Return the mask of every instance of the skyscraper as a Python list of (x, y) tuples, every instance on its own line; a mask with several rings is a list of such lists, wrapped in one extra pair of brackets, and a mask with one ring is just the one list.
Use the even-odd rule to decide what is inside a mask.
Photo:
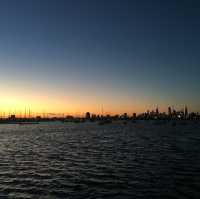
[(172, 114), (172, 110), (170, 106), (168, 108), (168, 116), (171, 116)]
[(156, 115), (160, 114), (159, 113), (159, 109), (157, 105), (156, 111)]
[(90, 112), (86, 112), (85, 117), (85, 119), (88, 119), (89, 121), (90, 117)]
[(186, 105), (185, 107), (184, 114), (185, 118), (189, 117), (188, 116), (188, 109)]

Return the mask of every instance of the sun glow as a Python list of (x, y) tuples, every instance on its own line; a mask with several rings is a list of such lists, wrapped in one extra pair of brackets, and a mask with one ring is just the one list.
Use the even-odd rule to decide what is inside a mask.
[[(29, 89), (20, 87), (13, 89), (12, 87), (6, 88), (2, 88), (2, 92), (4, 95), (0, 96), (0, 115), (7, 115), (14, 114), (18, 116), (23, 116), (29, 114), (33, 116), (48, 114), (51, 115), (59, 115), (59, 114), (80, 116), (84, 116), (86, 111), (96, 114), (109, 114), (111, 115), (127, 113), (131, 116), (134, 112), (138, 113), (145, 110), (144, 108), (144, 104), (148, 104), (147, 102), (140, 99), (139, 95), (136, 95), (136, 91), (134, 97), (130, 96), (127, 97), (125, 94), (121, 95), (113, 95), (108, 93), (108, 92), (104, 95), (98, 94), (98, 92), (91, 94), (87, 92), (84, 92), (84, 88), (79, 90), (71, 88), (72, 92), (68, 91), (65, 93), (70, 93), (68, 96), (54, 89), (49, 89), (45, 90), (37, 88), (38, 89)], [(74, 90), (77, 92), (73, 92)]]

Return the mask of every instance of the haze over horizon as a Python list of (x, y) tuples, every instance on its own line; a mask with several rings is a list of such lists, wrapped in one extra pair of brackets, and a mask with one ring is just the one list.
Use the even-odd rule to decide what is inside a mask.
[(182, 108), (186, 103), (191, 111), (200, 111), (200, 69), (199, 65), (200, 39), (200, 3), (194, 0), (188, 1), (170, 0), (166, 1), (150, 0), (135, 1), (131, 0), (66, 0), (42, 0), (1, 0), (0, 5), (0, 74), (1, 84), (0, 111), (23, 111), (26, 106), (35, 112), (46, 112), (82, 114), (87, 111), (101, 113), (102, 104), (106, 113), (126, 113), (141, 112), (159, 106), (161, 110), (165, 110), (171, 105), (178, 109)]

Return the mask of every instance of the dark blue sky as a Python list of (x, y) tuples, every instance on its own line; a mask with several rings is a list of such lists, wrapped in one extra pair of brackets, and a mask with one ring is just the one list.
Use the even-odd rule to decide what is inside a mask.
[(133, 0), (34, 0), (0, 0), (0, 77), (4, 83), (1, 88), (5, 90), (34, 93), (34, 95), (56, 96), (58, 98), (62, 96), (79, 99), (77, 103), (86, 106), (88, 100), (98, 106), (101, 103), (108, 107), (111, 106), (106, 102), (113, 101), (116, 106), (107, 111), (117, 111), (116, 107), (125, 105), (142, 107), (140, 109), (155, 105), (182, 105), (187, 104), (194, 110), (199, 110), (200, 70), (199, 62), (200, 50), (200, 5), (198, 1), (171, 0), (165, 1)]

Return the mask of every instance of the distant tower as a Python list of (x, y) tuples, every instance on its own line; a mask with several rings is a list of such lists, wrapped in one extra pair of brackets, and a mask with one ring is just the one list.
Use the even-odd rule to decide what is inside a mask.
[(90, 119), (90, 112), (86, 112), (85, 117), (85, 119)]
[(185, 108), (184, 113), (186, 119), (188, 116), (188, 109), (186, 105)]
[(168, 116), (171, 116), (172, 114), (172, 110), (170, 106), (168, 108)]
[(157, 116), (159, 114), (159, 110), (157, 105), (156, 112)]

